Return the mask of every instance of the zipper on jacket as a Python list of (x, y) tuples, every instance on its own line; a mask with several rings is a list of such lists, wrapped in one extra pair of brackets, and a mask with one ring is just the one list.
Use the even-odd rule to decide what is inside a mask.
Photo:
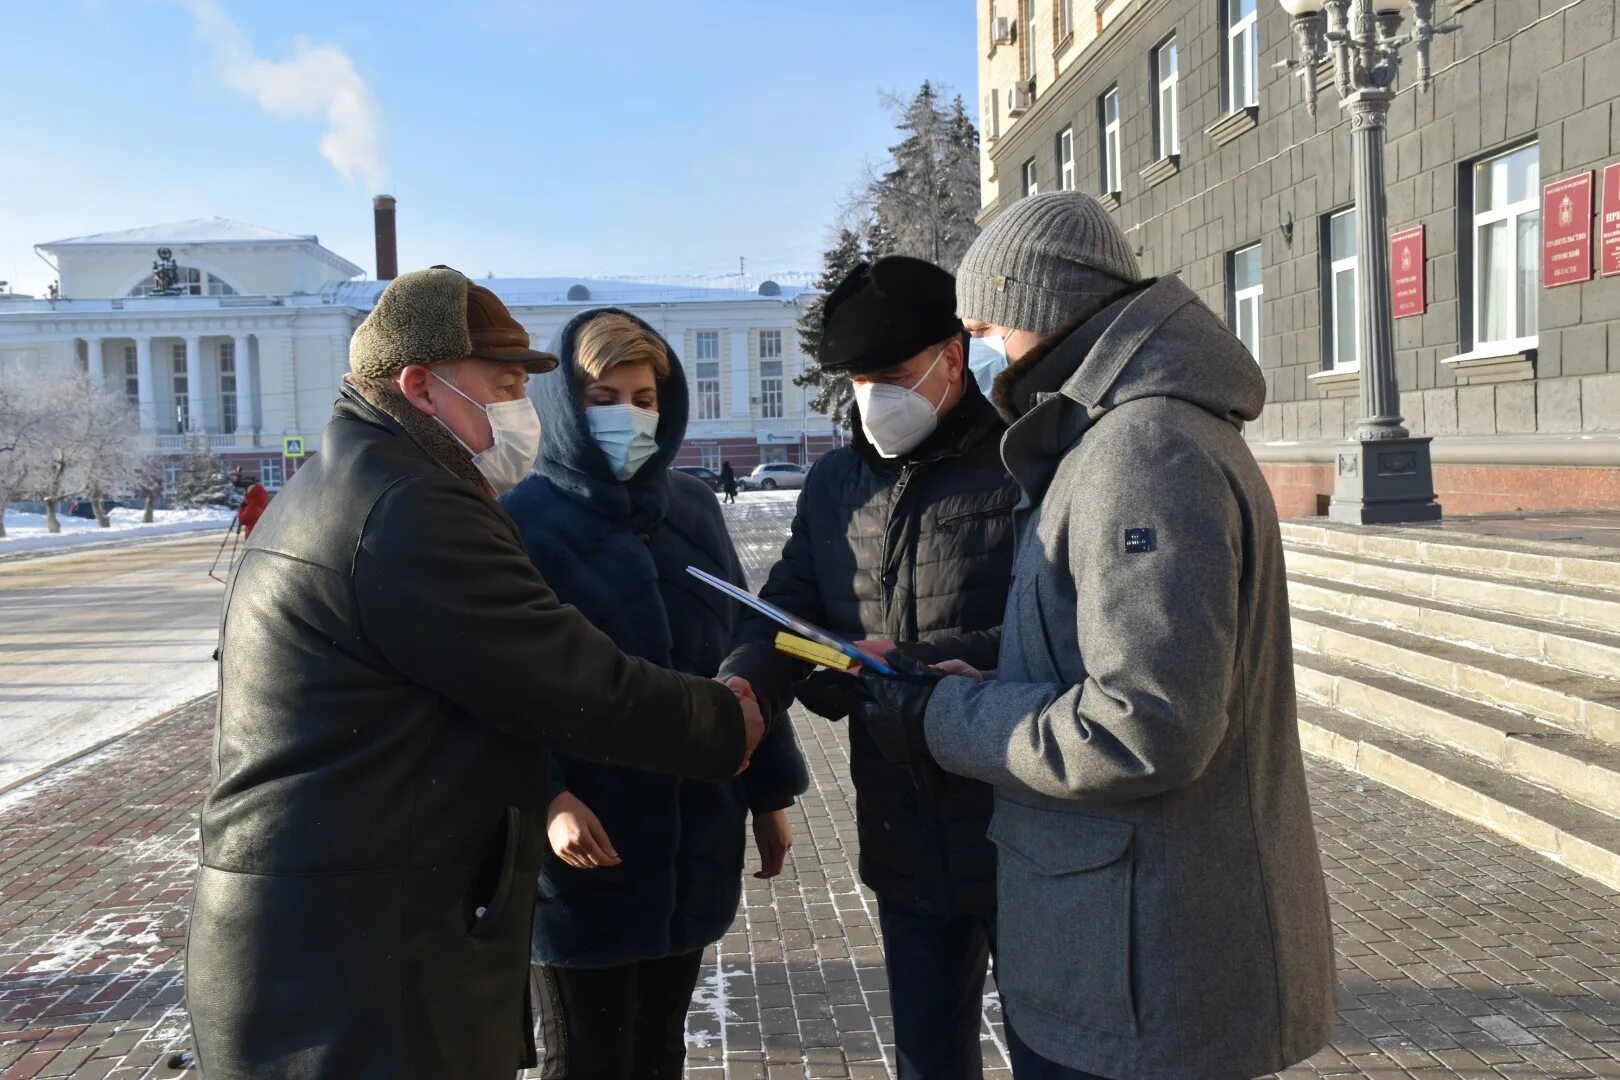
[(921, 468), (920, 463), (908, 463), (903, 468), (894, 490), (894, 495), (885, 524), (881, 562), (885, 618), (890, 634), (897, 633), (890, 618), (894, 589), (898, 582), (898, 574), (890, 570), (891, 544), (892, 529), (901, 508), (905, 493), (915, 472)]

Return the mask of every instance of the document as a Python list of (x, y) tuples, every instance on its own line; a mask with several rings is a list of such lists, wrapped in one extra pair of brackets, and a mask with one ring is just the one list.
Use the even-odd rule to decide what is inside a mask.
[(880, 674), (893, 675), (895, 671), (883, 659), (857, 647), (852, 643), (791, 614), (724, 580), (690, 565), (687, 571), (698, 579), (772, 619), (800, 636), (835, 650)]

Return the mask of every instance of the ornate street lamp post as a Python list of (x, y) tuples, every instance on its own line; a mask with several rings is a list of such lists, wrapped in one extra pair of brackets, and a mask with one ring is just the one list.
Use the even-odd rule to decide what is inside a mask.
[(1329, 514), (1331, 519), (1368, 525), (1439, 520), (1442, 511), (1434, 496), (1428, 437), (1412, 438), (1399, 411), (1399, 389), (1395, 367), (1384, 164), (1384, 130), (1399, 67), (1401, 45), (1412, 43), (1416, 54), (1418, 88), (1426, 92), (1430, 84), (1429, 45), (1434, 35), (1454, 28), (1433, 25), (1434, 0), (1410, 0), (1415, 26), (1411, 36), (1399, 36), (1400, 10), (1409, 0), (1278, 0), (1291, 17), (1300, 56), (1287, 66), (1299, 69), (1309, 112), (1317, 113), (1316, 68), (1331, 55), (1342, 108), (1350, 115), (1359, 264), (1357, 280), (1361, 415), (1353, 434), (1354, 442), (1341, 446), (1336, 455), (1336, 482)]

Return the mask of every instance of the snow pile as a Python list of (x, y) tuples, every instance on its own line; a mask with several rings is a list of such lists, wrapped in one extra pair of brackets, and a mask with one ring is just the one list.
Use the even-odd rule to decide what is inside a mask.
[(143, 510), (135, 508), (113, 510), (109, 513), (110, 527), (102, 530), (93, 518), (80, 518), (59, 514), (60, 534), (47, 533), (45, 516), (41, 514), (6, 511), (4, 518), (6, 536), (0, 539), (0, 556), (14, 552), (102, 543), (133, 538), (225, 529), (230, 525), (234, 511), (211, 507), (194, 509), (155, 510), (153, 523), (143, 523)]

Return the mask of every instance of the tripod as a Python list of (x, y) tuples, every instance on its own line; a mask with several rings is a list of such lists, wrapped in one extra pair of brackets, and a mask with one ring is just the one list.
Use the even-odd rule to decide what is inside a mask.
[(241, 522), (239, 516), (233, 515), (232, 520), (221, 540), (220, 546), (208, 572), (208, 576), (221, 583), (226, 583), (226, 578), (220, 576), (217, 572), (218, 563), (227, 543), (234, 537), (236, 542), (232, 545), (230, 558), (227, 564), (227, 574), (234, 563), (241, 540)]

